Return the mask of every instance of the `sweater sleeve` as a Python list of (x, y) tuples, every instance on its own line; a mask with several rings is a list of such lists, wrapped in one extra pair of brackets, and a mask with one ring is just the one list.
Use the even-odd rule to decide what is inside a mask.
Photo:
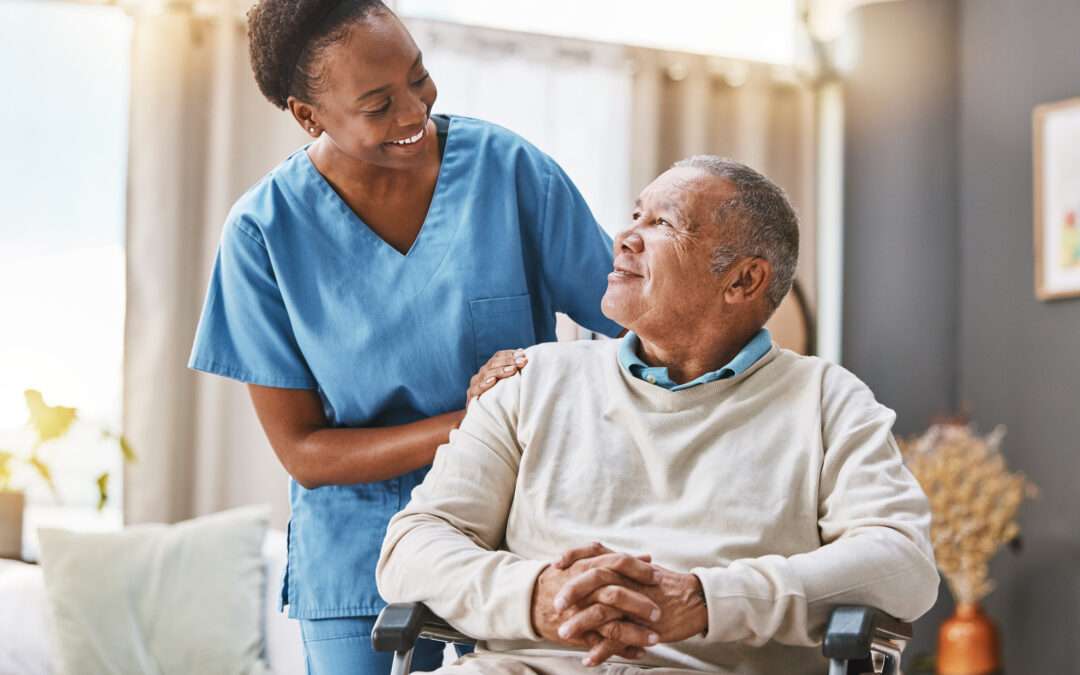
[(532, 593), (535, 581), (547, 563), (525, 559), (501, 549), (522, 453), (516, 439), (517, 412), (521, 375), (503, 380), (471, 404), (459, 429), (452, 432), (448, 443), (439, 448), (432, 468), (422, 484), (414, 489), (410, 503), (390, 521), (376, 571), (378, 591), (389, 602), (422, 602), (460, 631), (477, 639), (538, 639), (531, 622)]
[(908, 622), (918, 618), (935, 603), (939, 581), (929, 537), (930, 511), (924, 492), (903, 464), (891, 430), (896, 414), (876, 401), (867, 387), (844, 369), (829, 365), (824, 376), (822, 404), (822, 440), (824, 448), (818, 491), (820, 549), (791, 556), (772, 555), (736, 560), (723, 567), (697, 568), (691, 571), (701, 579), (708, 608), (707, 641), (742, 642), (757, 646), (772, 640), (791, 645), (818, 645), (831, 607), (842, 604), (869, 605)]

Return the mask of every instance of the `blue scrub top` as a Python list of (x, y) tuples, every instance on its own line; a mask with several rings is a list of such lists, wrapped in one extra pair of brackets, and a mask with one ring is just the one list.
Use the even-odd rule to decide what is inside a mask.
[[(298, 150), (240, 198), (225, 223), (189, 367), (263, 386), (318, 390), (332, 427), (376, 427), (402, 424), (463, 408), (469, 379), (496, 351), (555, 340), (555, 312), (560, 310), (591, 330), (614, 336), (622, 330), (599, 312), (612, 262), (612, 245), (570, 179), (553, 160), (510, 131), (475, 119), (452, 116), (430, 210), (411, 249), (404, 256), (368, 228), (316, 170), (305, 149)], [(292, 617), (307, 619), (373, 615), (385, 605), (375, 589), (374, 571), (389, 518), (404, 506), (427, 468), (379, 483), (328, 486), (307, 490), (292, 480), (288, 563), (281, 597)]]

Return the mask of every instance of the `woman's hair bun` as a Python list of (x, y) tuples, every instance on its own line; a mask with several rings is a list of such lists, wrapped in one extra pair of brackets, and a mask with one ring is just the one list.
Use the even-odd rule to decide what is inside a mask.
[(374, 10), (379, 9), (389, 11), (381, 0), (260, 0), (247, 12), (250, 59), (256, 82), (262, 94), (279, 109), (286, 109), (289, 95), (308, 100), (312, 96), (315, 76), (311, 69), (313, 58), (321, 49), (342, 36), (346, 27), (354, 21), (361, 20)]

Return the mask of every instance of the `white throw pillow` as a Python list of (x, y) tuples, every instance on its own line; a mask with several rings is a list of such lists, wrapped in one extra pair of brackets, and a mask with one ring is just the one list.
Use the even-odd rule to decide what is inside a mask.
[(54, 631), (65, 675), (146, 674), (262, 675), (267, 672), (262, 637), (262, 608), (266, 582), (262, 548), (269, 517), (268, 507), (245, 507), (172, 525), (138, 525), (116, 533), (81, 533), (44, 529), (39, 531), (41, 559)]
[(55, 660), (47, 625), (46, 594), (42, 572), (39, 566), (14, 561), (0, 560), (0, 675), (49, 675), (58, 671), (54, 664)]

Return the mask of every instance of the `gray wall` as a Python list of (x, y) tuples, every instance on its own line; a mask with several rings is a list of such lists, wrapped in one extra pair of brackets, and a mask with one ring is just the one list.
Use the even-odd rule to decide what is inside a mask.
[[(1041, 489), (1041, 497), (1022, 509), (1023, 552), (999, 554), (991, 571), (999, 586), (986, 602), (1003, 635), (1005, 668), (1008, 673), (1080, 673), (1080, 661), (1071, 654), (1080, 635), (1080, 380), (1080, 299), (1044, 303), (1033, 296), (1031, 112), (1036, 104), (1080, 95), (1080, 0), (907, 0), (866, 7), (854, 16), (862, 44), (862, 61), (848, 83), (844, 361), (899, 413), (898, 432), (906, 433), (923, 428), (934, 414), (966, 406), (981, 431), (1003, 423), (1009, 428), (1004, 450), (1011, 466), (1026, 473)], [(935, 609), (916, 626), (916, 639), (908, 654), (932, 650), (938, 623), (952, 612), (952, 602), (945, 592)]]
[[(959, 281), (957, 141), (959, 88), (956, 39), (959, 29), (959, 6), (950, 0), (905, 0), (868, 6), (852, 14), (851, 34), (859, 48), (856, 69), (845, 78), (845, 251), (842, 363), (867, 383), (880, 401), (897, 411), (896, 432), (905, 436), (925, 429), (934, 417), (956, 412), (958, 380), (957, 288)], [(951, 608), (943, 585), (937, 606), (915, 626), (915, 639), (904, 655), (907, 665), (934, 650), (936, 628)]]
[(932, 417), (953, 412), (955, 405), (956, 367), (957, 207), (955, 138), (957, 74), (954, 44), (957, 26), (956, 5), (944, 0), (911, 0), (870, 6), (853, 15), (855, 34), (860, 45), (858, 67), (845, 80), (845, 271), (842, 348), (842, 363), (870, 385), (879, 399), (898, 412), (897, 431), (906, 434), (924, 428)]
[(988, 608), (1000, 621), (1005, 637), (1005, 663), (1010, 673), (1080, 673), (1080, 660), (1073, 654), (1080, 637), (1080, 299), (1041, 303), (1033, 295), (1031, 112), (1040, 103), (1080, 96), (1080, 0), (967, 0), (961, 5), (960, 58), (960, 211), (959, 396), (971, 406), (975, 419), (983, 429), (1003, 422), (1009, 429), (1005, 448), (1011, 466), (1028, 474), (1042, 489), (1041, 499), (1024, 507), (1022, 522), (1025, 549), (1020, 556), (1002, 554), (993, 569), (1001, 587), (989, 598)]

